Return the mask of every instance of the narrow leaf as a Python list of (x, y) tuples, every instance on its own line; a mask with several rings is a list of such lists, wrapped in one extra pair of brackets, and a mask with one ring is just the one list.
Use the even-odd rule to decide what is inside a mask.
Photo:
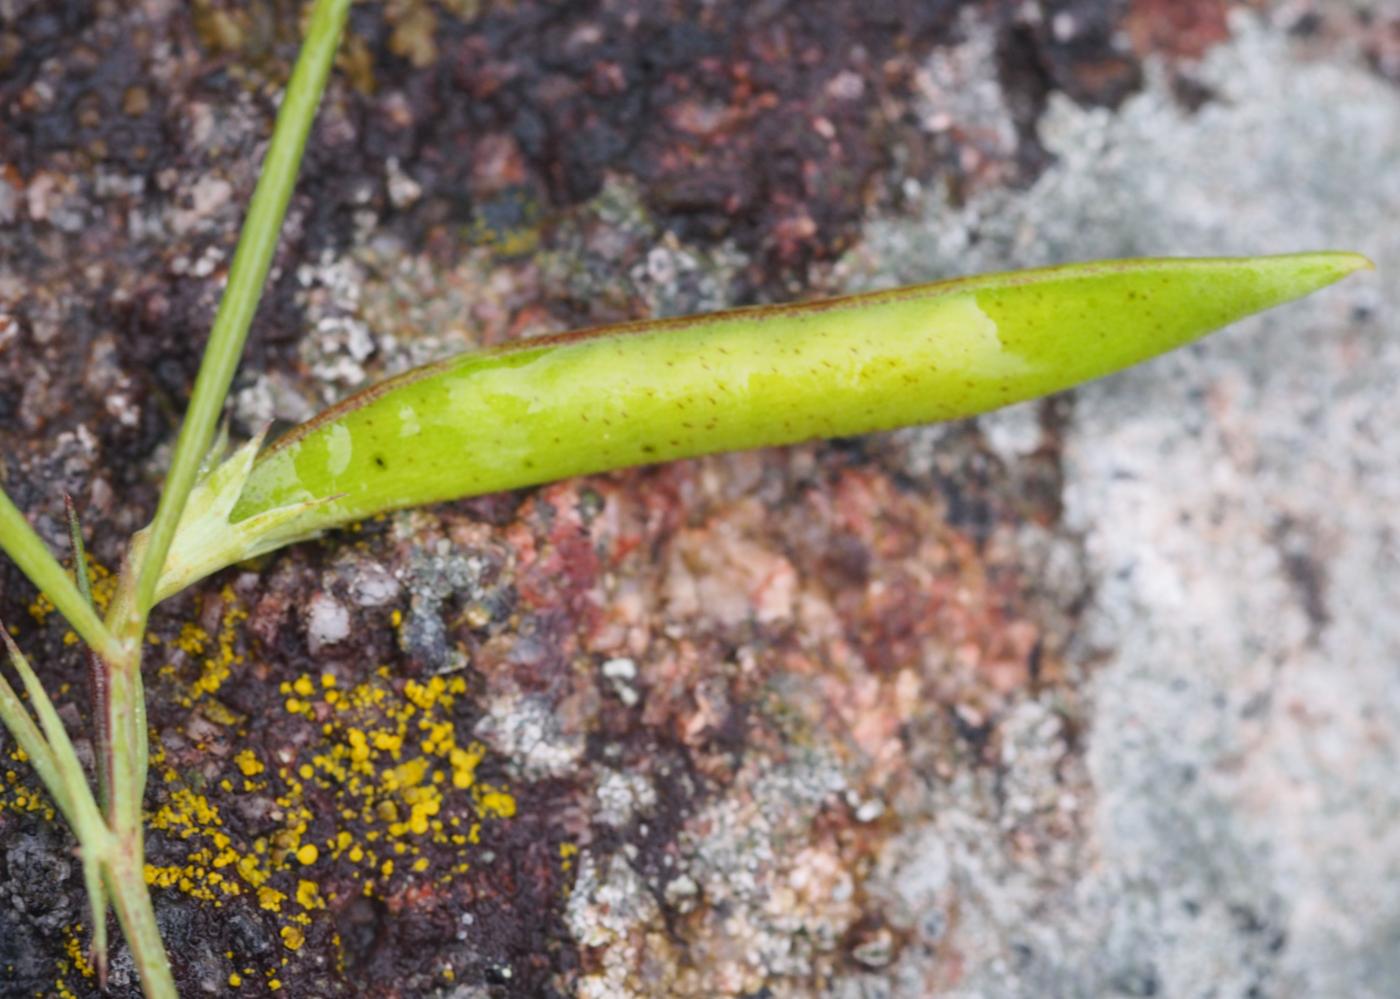
[(105, 984), (107, 961), (107, 898), (101, 875), (101, 867), (110, 837), (93, 800), (80, 762), (57, 712), (25, 657), (0, 622), (0, 632), (14, 668), (20, 677), (44, 732), (41, 736), (6, 679), (0, 676), (0, 716), (30, 758), (31, 763), (71, 826), (79, 842), (85, 882), (89, 897), (93, 922), (92, 952), (101, 978)]
[(71, 805), (66, 795), (66, 784), (61, 780), (58, 766), (51, 750), (23, 703), (4, 676), (0, 673), (0, 718), (27, 757), (30, 764), (52, 797), (55, 804), (67, 818), (71, 812)]
[(64, 797), (70, 803), (66, 813), (81, 841), (85, 839), (86, 833), (102, 826), (98, 811), (91, 795), (81, 763), (57, 711), (28, 662), (6, 630), (0, 632), (14, 668), (20, 677), (50, 749)]
[(111, 681), (109, 664), (93, 651), (87, 650), (88, 666), (89, 694), (99, 805), (104, 815), (108, 814), (111, 797), (114, 766), (114, 756), (110, 720), (110, 695)]
[(76, 585), (4, 492), (0, 489), (0, 547), (11, 557), (32, 583), (46, 595), (88, 645), (111, 660), (120, 654), (119, 646)]
[(90, 954), (97, 973), (99, 989), (106, 990), (108, 972), (108, 903), (105, 883), (102, 874), (102, 860), (94, 851), (84, 850), (82, 854), (83, 875), (88, 896), (92, 926), (92, 936)]
[(88, 605), (95, 608), (93, 600), (81, 525), (75, 503), (71, 494), (64, 492), (65, 509), (68, 521), (70, 541), (73, 552), (75, 582), (80, 594)]

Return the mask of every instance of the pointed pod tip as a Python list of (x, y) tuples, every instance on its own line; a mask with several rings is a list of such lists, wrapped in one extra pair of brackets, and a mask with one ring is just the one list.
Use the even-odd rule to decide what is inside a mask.
[(1334, 274), (1336, 280), (1361, 270), (1376, 270), (1376, 266), (1370, 258), (1360, 253), (1349, 251), (1314, 251), (1267, 258), (1282, 263), (1292, 262), (1309, 267), (1316, 267), (1321, 271)]
[(1346, 251), (1318, 251), (1259, 257), (1249, 261), (1258, 276), (1263, 279), (1266, 297), (1274, 304), (1300, 298), (1333, 284), (1359, 271), (1376, 269), (1375, 264), (1363, 254)]
[(1339, 278), (1361, 270), (1376, 271), (1376, 265), (1370, 258), (1360, 253), (1349, 251), (1324, 251), (1309, 255), (1322, 259), (1329, 263), (1338, 273)]

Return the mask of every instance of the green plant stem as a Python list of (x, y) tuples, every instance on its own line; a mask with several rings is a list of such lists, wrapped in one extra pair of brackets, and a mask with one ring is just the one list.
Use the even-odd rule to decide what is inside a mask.
[(101, 871), (115, 856), (118, 844), (95, 802), (74, 748), (53, 705), (23, 654), (0, 624), (0, 634), (14, 668), (21, 679), (39, 723), (37, 727), (7, 681), (0, 675), (0, 717), (15, 737), (78, 839), (85, 884), (88, 891), (92, 918), (92, 954), (101, 982), (105, 983), (107, 963), (107, 904)]
[[(93, 645), (107, 665), (104, 726), (110, 749), (110, 769), (102, 873), (147, 994), (152, 999), (172, 999), (177, 995), (144, 876), (143, 803), (149, 760), (148, 733), (141, 670), (142, 644), (146, 623), (169, 547), (214, 436), (218, 420), (269, 271), (306, 142), (348, 14), (350, 0), (317, 0), (271, 139), (176, 446), (162, 496), (152, 525), (134, 540), (104, 627), (92, 633), (105, 642)], [(64, 575), (63, 581), (81, 604), (81, 596)]]
[(49, 598), (82, 639), (95, 651), (109, 659), (120, 655), (118, 643), (66, 572), (9, 497), (0, 489), (0, 546), (14, 561), (30, 581)]
[(68, 784), (56, 758), (37, 725), (28, 713), (22, 701), (4, 677), (0, 674), (0, 717), (32, 767), (49, 792), (57, 808), (71, 824), (75, 813), (68, 792)]
[(25, 658), (6, 632), (0, 632), (14, 668), (19, 675), (43, 734), (58, 781), (50, 790), (61, 794), (58, 803), (75, 830), (96, 835), (103, 825), (100, 813), (96, 806), (75, 749), (54, 706)]
[(142, 809), (150, 754), (141, 669), (144, 629), (167, 553), (210, 444), (268, 274), (310, 129), (345, 25), (351, 0), (317, 0), (282, 104), (221, 300), (154, 521), (132, 543), (105, 625), (92, 607), (80, 526), (70, 498), (68, 512), (78, 583), (71, 579), (8, 497), (0, 489), (0, 546), (50, 599), (89, 646), (93, 660), (99, 779), (106, 809), (99, 808), (67, 733), (33, 671), (0, 624), (0, 632), (38, 718), (37, 726), (11, 685), (0, 674), (0, 718), (12, 732), (78, 838), (93, 915), (93, 953), (102, 979), (106, 970), (106, 897), (109, 893), (149, 999), (178, 999), (145, 878)]
[[(178, 999), (167, 956), (162, 943), (144, 875), (143, 801), (148, 769), (148, 729), (141, 670), (141, 644), (139, 638), (120, 659), (109, 661), (105, 727), (110, 741), (110, 781), (106, 822), (113, 842), (102, 867), (106, 886), (141, 977), (144, 994), (151, 999)], [(132, 576), (122, 575), (109, 612), (109, 620), (129, 620), (134, 616), (135, 594)]]
[(108, 889), (139, 973), (144, 993), (150, 999), (179, 999), (156, 919), (144, 874), (144, 850), (139, 831), (135, 839), (119, 841), (108, 864), (104, 868)]
[(85, 888), (88, 894), (89, 910), (92, 921), (92, 938), (89, 951), (97, 973), (99, 988), (105, 992), (108, 972), (108, 891), (104, 880), (103, 865), (100, 858), (90, 858), (84, 850), (82, 861)]
[(123, 638), (139, 637), (153, 600), (164, 559), (214, 432), (268, 274), (311, 125), (330, 71), (350, 5), (350, 0), (318, 0), (312, 13), (307, 34), (283, 100), (230, 271), (229, 278), (210, 336), (139, 569), (133, 620), (121, 623)]
[[(109, 790), (108, 820), (114, 833), (139, 854), (142, 834), (142, 809), (148, 766), (148, 738), (139, 646), (133, 653), (119, 661), (110, 663), (107, 697), (107, 728), (111, 742), (111, 782)], [(118, 621), (132, 615), (135, 596), (129, 576), (123, 576), (120, 581), (108, 615)]]

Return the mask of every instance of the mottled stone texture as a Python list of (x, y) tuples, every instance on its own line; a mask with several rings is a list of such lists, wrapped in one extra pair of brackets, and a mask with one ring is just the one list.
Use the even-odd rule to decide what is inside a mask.
[[(1096, 256), (1347, 248), (1371, 253), (1381, 270), (1101, 385), (964, 424), (625, 472), (386, 517), (211, 579), (158, 613), (147, 675), (159, 757), (149, 798), (157, 906), (185, 994), (328, 996), (1390, 996), (1400, 990), (1400, 527), (1398, 298), (1400, 184), (1399, 20), (1384, 2), (1130, 2), (548, 3), (391, 0), (357, 5), (230, 410), (235, 432), (302, 418), (361, 383), (468, 346), (632, 316), (682, 312)], [(122, 538), (148, 516), (296, 40), (295, 2), (0, 2), (0, 479), (57, 548), (64, 489), (77, 495), (98, 560), (115, 568)], [(78, 867), (7, 739), (0, 813), (0, 993), (90, 995)], [(82, 729), (81, 660), (9, 563), (0, 566), (0, 608)], [(117, 948), (113, 995), (136, 995), (128, 954)]]

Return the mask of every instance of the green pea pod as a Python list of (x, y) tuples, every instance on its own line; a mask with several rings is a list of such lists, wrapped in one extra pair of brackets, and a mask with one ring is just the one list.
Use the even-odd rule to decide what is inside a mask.
[(354, 395), (275, 442), (255, 460), (245, 454), (246, 480), (235, 505), (224, 500), (221, 529), (246, 535), (219, 558), (189, 559), (166, 574), (187, 582), (227, 562), (376, 512), (536, 484), (582, 474), (724, 451), (862, 433), (973, 415), (1087, 382), (1186, 343), (1252, 313), (1295, 299), (1371, 264), (1350, 253), (1311, 253), (1260, 258), (1134, 260), (1090, 263), (956, 280), (798, 305), (753, 308), (687, 318), (639, 322), (529, 340), (466, 354), (420, 368)]

